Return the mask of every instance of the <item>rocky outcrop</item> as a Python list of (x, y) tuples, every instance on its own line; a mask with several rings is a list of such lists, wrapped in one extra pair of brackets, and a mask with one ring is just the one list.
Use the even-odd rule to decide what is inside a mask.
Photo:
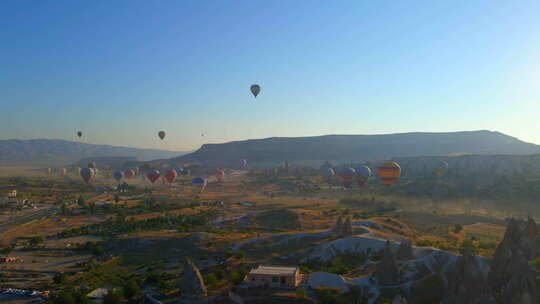
[(415, 259), (414, 258), (414, 257), (412, 245), (411, 241), (407, 239), (404, 239), (401, 243), (397, 251), (397, 259), (402, 261)]
[(502, 295), (502, 304), (530, 304), (537, 303), (537, 294), (535, 278), (524, 255), (518, 250), (512, 253), (509, 270), (509, 281), (505, 284)]
[(183, 279), (181, 285), (180, 284), (181, 294), (180, 303), (187, 304), (201, 303), (207, 296), (207, 290), (202, 277), (198, 269), (194, 263), (190, 259), (186, 259), (184, 264)]
[(406, 299), (400, 295), (396, 295), (393, 300), (392, 303), (393, 304), (408, 304), (408, 303)]
[(351, 221), (350, 217), (347, 217), (343, 224), (342, 233), (343, 236), (349, 236), (353, 235), (353, 233)]
[(343, 217), (340, 216), (337, 221), (335, 226), (333, 230), (336, 235), (340, 237), (344, 237), (353, 235), (353, 231), (352, 224), (350, 217), (347, 217), (344, 221)]
[(496, 304), (495, 299), (480, 268), (475, 257), (468, 252), (460, 257), (452, 269), (447, 275), (447, 280), (448, 284), (447, 289), (447, 294), (444, 303), (447, 304)]
[(376, 267), (375, 276), (380, 285), (395, 285), (400, 283), (401, 279), (400, 270), (396, 257), (396, 255), (392, 248), (391, 243), (387, 241), (381, 255), (381, 259)]
[(513, 275), (511, 268), (513, 259), (521, 259), (520, 255), (526, 260), (531, 260), (539, 256), (538, 251), (540, 247), (538, 245), (540, 239), (535, 221), (530, 218), (526, 222), (519, 220), (511, 219), (508, 224), (503, 240), (499, 244), (494, 255), (488, 279), (489, 284), (493, 290), (500, 294)]
[(499, 302), (504, 304), (517, 303), (523, 304), (536, 303), (537, 293), (534, 274), (530, 268), (528, 261), (539, 257), (539, 239), (538, 230), (534, 220), (530, 218), (526, 221), (511, 219), (508, 224), (503, 240), (499, 244), (495, 252), (488, 277), (488, 282), (496, 297)]
[(333, 230), (337, 236), (342, 236), (343, 232), (343, 218), (340, 216), (337, 221), (335, 226)]

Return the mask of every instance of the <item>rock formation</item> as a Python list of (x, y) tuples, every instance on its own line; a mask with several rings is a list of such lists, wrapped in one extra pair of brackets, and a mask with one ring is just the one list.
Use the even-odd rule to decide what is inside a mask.
[(509, 279), (504, 288), (502, 294), (502, 304), (508, 304), (512, 303), (519, 304), (532, 304), (537, 302), (537, 294), (535, 277), (531, 270), (527, 261), (521, 251), (517, 250), (512, 253), (512, 255), (509, 267)]
[(446, 304), (496, 304), (495, 299), (480, 268), (474, 256), (467, 252), (460, 257), (452, 269), (447, 275), (447, 280), (448, 284), (446, 297), (443, 303)]
[(402, 261), (414, 259), (414, 257), (412, 245), (411, 241), (407, 239), (404, 239), (401, 243), (397, 251), (397, 259)]
[(399, 295), (396, 295), (393, 300), (392, 303), (393, 304), (408, 304), (407, 300), (403, 297)]
[(342, 235), (345, 236), (349, 236), (353, 235), (353, 230), (351, 221), (350, 217), (347, 217), (347, 218), (343, 224), (342, 231)]
[(515, 303), (525, 304), (536, 303), (537, 293), (535, 282), (535, 277), (530, 268), (528, 261), (539, 257), (539, 241), (540, 239), (535, 221), (530, 218), (525, 222), (520, 220), (510, 219), (503, 239), (499, 244), (495, 252), (488, 277), (489, 284), (499, 302), (504, 304)]
[(380, 285), (392, 285), (399, 284), (401, 279), (400, 270), (394, 251), (392, 249), (391, 244), (388, 240), (384, 249), (383, 249), (380, 262), (376, 266), (375, 276)]
[(521, 255), (526, 261), (531, 260), (539, 256), (538, 250), (540, 249), (539, 242), (540, 238), (538, 232), (535, 221), (529, 217), (527, 222), (511, 219), (508, 224), (503, 240), (499, 244), (495, 252), (488, 277), (488, 281), (491, 288), (499, 294), (502, 294), (505, 287), (513, 275), (511, 268), (513, 263), (518, 263), (512, 260), (521, 259)]
[(343, 234), (343, 218), (340, 216), (338, 219), (334, 228), (334, 231), (337, 236), (342, 236)]
[(202, 277), (198, 269), (194, 263), (190, 259), (186, 259), (184, 264), (183, 279), (181, 285), (180, 284), (181, 294), (180, 303), (187, 304), (198, 303), (202, 302), (207, 295), (207, 290)]

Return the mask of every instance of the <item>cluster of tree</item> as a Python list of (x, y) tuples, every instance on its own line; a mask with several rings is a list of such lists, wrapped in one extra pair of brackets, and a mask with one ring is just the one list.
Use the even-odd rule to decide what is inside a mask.
[[(141, 288), (139, 283), (135, 279), (131, 279), (126, 282), (122, 288), (114, 288), (109, 290), (105, 295), (103, 299), (103, 304), (114, 304), (123, 302), (125, 298), (125, 300), (131, 301), (140, 297), (141, 293)], [(87, 304), (94, 303), (86, 296), (86, 292), (76, 290), (72, 288), (67, 288), (62, 290), (57, 294), (52, 296), (50, 300), (51, 304)]]
[(334, 256), (330, 261), (323, 262), (317, 259), (308, 261), (300, 265), (300, 267), (303, 273), (320, 272), (327, 272), (341, 275), (352, 271), (363, 265), (366, 259), (366, 255), (362, 254), (345, 253)]
[(86, 235), (107, 236), (141, 231), (171, 229), (179, 229), (185, 231), (197, 227), (203, 226), (207, 224), (214, 213), (210, 211), (206, 211), (197, 214), (189, 215), (183, 215), (158, 217), (142, 220), (133, 220), (135, 219), (125, 220), (124, 218), (120, 217), (102, 222), (76, 228), (64, 230), (57, 235), (62, 238)]
[(220, 268), (208, 273), (203, 277), (206, 285), (210, 287), (214, 287), (220, 285), (229, 283), (229, 282), (235, 285), (242, 283), (248, 271), (244, 267), (237, 270), (226, 271)]

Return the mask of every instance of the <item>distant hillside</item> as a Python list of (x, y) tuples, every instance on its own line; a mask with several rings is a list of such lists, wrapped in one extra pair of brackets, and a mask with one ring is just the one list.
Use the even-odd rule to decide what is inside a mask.
[(405, 157), (458, 154), (477, 154), (484, 155), (507, 154), (519, 155), (540, 153), (540, 146), (521, 141), (516, 138), (498, 132), (484, 131), (469, 131), (465, 132), (433, 133), (410, 133), (379, 135), (331, 135), (312, 137), (282, 138), (272, 138), (232, 142), (221, 144), (206, 144), (195, 152), (170, 160), (171, 163), (199, 162), (213, 164), (233, 164), (241, 159), (246, 159), (252, 164), (269, 164), (283, 161), (296, 162), (316, 162), (328, 160), (342, 162), (389, 159), (396, 157)]
[(32, 165), (55, 166), (72, 164), (82, 158), (101, 157), (134, 157), (143, 161), (176, 157), (185, 153), (181, 152), (123, 147), (104, 145), (97, 145), (66, 141), (62, 140), (36, 139), (32, 140), (0, 140), (0, 166), (15, 165)]

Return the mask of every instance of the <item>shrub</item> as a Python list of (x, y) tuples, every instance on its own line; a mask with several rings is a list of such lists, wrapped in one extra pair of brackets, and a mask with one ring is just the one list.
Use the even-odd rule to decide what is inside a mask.
[(132, 279), (128, 281), (123, 288), (125, 297), (130, 300), (137, 296), (137, 295), (140, 291), (140, 287), (137, 282), (136, 280)]

